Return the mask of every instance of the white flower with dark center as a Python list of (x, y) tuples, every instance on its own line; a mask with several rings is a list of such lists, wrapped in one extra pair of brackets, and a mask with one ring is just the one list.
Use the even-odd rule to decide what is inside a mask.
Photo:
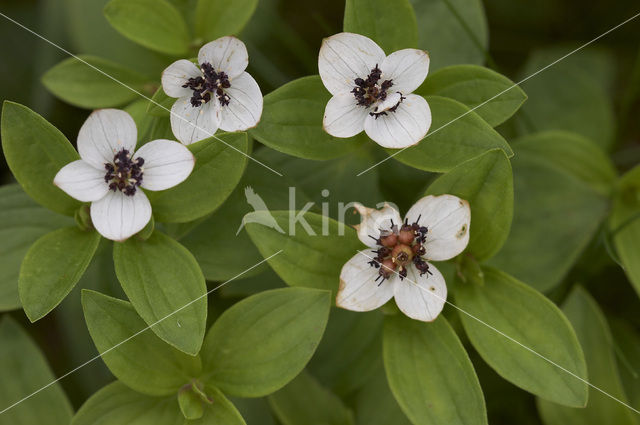
[(54, 177), (54, 184), (74, 198), (83, 202), (91, 202), (90, 213), (93, 225), (100, 234), (111, 240), (122, 241), (142, 230), (151, 218), (151, 205), (142, 188), (153, 191), (165, 190), (183, 182), (190, 174), (194, 167), (195, 157), (185, 146), (175, 141), (165, 140), (155, 140), (145, 144), (136, 151), (137, 129), (134, 121), (130, 115), (124, 111), (112, 109), (95, 110), (85, 122), (79, 131), (77, 145), (81, 159), (70, 163), (62, 168)]
[(389, 148), (404, 148), (415, 144), (425, 137), (431, 124), (431, 112), (426, 100), (422, 97), (411, 93), (421, 85), (427, 75), (429, 66), (429, 56), (425, 51), (414, 49), (403, 49), (386, 56), (383, 50), (372, 40), (362, 35), (350, 33), (340, 33), (324, 39), (319, 55), (318, 67), (320, 76), (326, 88), (333, 96), (327, 104), (323, 121), (323, 128), (332, 136), (344, 138), (355, 136), (364, 130), (369, 137), (381, 146)]
[(199, 51), (198, 58), (199, 67), (187, 59), (178, 60), (164, 70), (161, 81), (164, 92), (171, 97), (178, 98), (171, 110), (171, 127), (176, 138), (184, 144), (190, 144), (212, 136), (219, 129), (230, 132), (246, 130), (256, 126), (260, 119), (263, 106), (263, 98), (258, 84), (245, 70), (248, 64), (248, 54), (244, 43), (235, 37), (226, 36), (205, 44)]
[(358, 204), (356, 208), (362, 216), (362, 222), (356, 228), (359, 239), (373, 250), (360, 251), (343, 266), (340, 277), (340, 286), (336, 300), (337, 306), (354, 311), (368, 311), (378, 308), (394, 297), (397, 305), (402, 312), (413, 319), (424, 321), (433, 321), (443, 309), (447, 294), (447, 288), (443, 276), (430, 261), (443, 261), (455, 257), (465, 249), (469, 241), (470, 209), (466, 201), (451, 195), (426, 196), (411, 207), (403, 222), (397, 210), (387, 204), (380, 210), (371, 209)]

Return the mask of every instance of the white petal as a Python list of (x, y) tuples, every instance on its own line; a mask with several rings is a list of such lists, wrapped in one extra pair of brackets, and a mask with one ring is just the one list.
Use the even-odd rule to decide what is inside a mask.
[(434, 196), (430, 195), (421, 199), (412, 206), (406, 216), (410, 224), (420, 217), (419, 224), (428, 228), (425, 245), (426, 251), (425, 258), (436, 261), (443, 261), (455, 257), (465, 249), (469, 240), (471, 214), (468, 202), (452, 195), (446, 195)]
[(181, 59), (173, 63), (163, 71), (161, 81), (164, 92), (171, 97), (178, 98), (192, 95), (192, 90), (188, 88), (182, 87), (190, 78), (194, 78), (202, 75), (202, 73), (198, 67), (190, 61), (185, 59)]
[(380, 66), (382, 73), (381, 81), (388, 80), (392, 80), (393, 85), (390, 90), (399, 91), (405, 94), (409, 94), (418, 88), (426, 78), (429, 68), (429, 57), (426, 51), (415, 49), (404, 49), (395, 52), (386, 57)]
[(374, 280), (379, 277), (379, 269), (369, 265), (368, 262), (373, 254), (369, 255), (366, 250), (358, 253), (353, 257), (343, 266), (340, 276), (340, 285), (336, 300), (336, 305), (342, 308), (355, 311), (369, 311), (378, 308), (387, 302), (393, 295), (394, 289), (391, 281), (384, 281), (380, 284)]
[(224, 71), (230, 79), (239, 76), (246, 68), (248, 64), (248, 53), (245, 44), (235, 37), (230, 36), (226, 36), (215, 40), (206, 44), (199, 50), (198, 59), (199, 65), (207, 62), (211, 64), (216, 72)]
[(220, 118), (220, 108), (218, 100), (214, 99), (198, 107), (191, 106), (190, 97), (184, 97), (177, 100), (172, 107), (170, 119), (173, 133), (180, 142), (187, 145), (213, 136), (218, 129)]
[(359, 225), (354, 226), (361, 242), (370, 247), (376, 247), (376, 240), (380, 235), (380, 230), (390, 230), (393, 225), (400, 225), (402, 220), (398, 211), (390, 205), (385, 203), (384, 207), (378, 210), (366, 207), (356, 202), (355, 207), (360, 214), (362, 220)]
[(384, 101), (377, 103), (374, 108), (372, 112), (376, 113), (380, 113), (394, 108), (397, 104), (403, 100), (403, 96), (399, 91), (394, 93), (389, 93)]
[(220, 128), (225, 131), (240, 131), (255, 127), (259, 121), (262, 113), (263, 103), (263, 97), (257, 82), (248, 73), (244, 72), (237, 77), (231, 80), (231, 88), (225, 89), (225, 93), (230, 97), (228, 105), (220, 106)]
[(80, 129), (77, 141), (78, 151), (82, 159), (96, 168), (100, 169), (104, 168), (104, 164), (113, 162), (115, 154), (122, 149), (128, 149), (131, 153), (135, 149), (137, 138), (137, 129), (134, 120), (127, 112), (114, 109), (101, 109), (93, 112), (87, 119)]
[(105, 196), (108, 190), (108, 185), (104, 180), (106, 172), (105, 168), (97, 169), (83, 160), (77, 160), (68, 164), (58, 171), (54, 179), (54, 184), (69, 195), (78, 200), (84, 202), (89, 202), (98, 200)]
[(97, 231), (106, 238), (117, 241), (122, 241), (137, 233), (144, 228), (151, 218), (151, 206), (148, 199), (142, 190), (138, 189), (134, 195), (128, 196), (120, 191), (109, 191), (105, 197), (91, 204), (90, 212), (93, 224)]
[(432, 274), (425, 273), (422, 277), (413, 265), (409, 267), (407, 277), (401, 280), (397, 278), (394, 283), (394, 295), (396, 303), (399, 308), (404, 314), (413, 319), (427, 322), (435, 320), (443, 308), (447, 297), (447, 289), (445, 281), (442, 275), (435, 266), (429, 263), (429, 270)]
[(431, 114), (430, 109), (425, 99), (418, 95), (408, 94), (405, 98), (399, 105), (395, 111), (387, 111), (386, 115), (368, 116), (365, 121), (364, 128), (366, 133), (370, 138), (383, 147), (399, 149), (403, 148), (416, 144), (425, 137), (431, 124)]
[(135, 153), (134, 158), (140, 157), (144, 159), (142, 187), (146, 189), (155, 191), (168, 189), (182, 182), (189, 176), (193, 169), (195, 162), (195, 157), (186, 146), (174, 141), (161, 139), (149, 142), (144, 145)]
[(340, 137), (345, 138), (354, 136), (363, 131), (365, 119), (370, 109), (357, 104), (355, 97), (350, 93), (344, 93), (333, 96), (326, 105), (323, 121), (323, 127), (326, 132), (335, 137)]
[(375, 66), (381, 64), (385, 57), (384, 51), (372, 40), (362, 35), (344, 32), (337, 34), (323, 40), (319, 55), (318, 66), (320, 75), (323, 83), (330, 93), (334, 95), (351, 91), (355, 87), (354, 79), (359, 78), (366, 78)]

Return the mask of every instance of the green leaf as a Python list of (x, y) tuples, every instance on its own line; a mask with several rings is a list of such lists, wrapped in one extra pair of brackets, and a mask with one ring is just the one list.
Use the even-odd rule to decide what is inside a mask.
[[(548, 159), (553, 158), (555, 149), (549, 149), (549, 156), (539, 149), (533, 154), (529, 154), (529, 146), (535, 146), (542, 136), (535, 134), (514, 142), (515, 155), (512, 159), (514, 182), (514, 215), (509, 238), (498, 254), (488, 263), (525, 282), (544, 293), (556, 286), (568, 272), (595, 234), (607, 211), (607, 200), (576, 176), (576, 167), (589, 173), (589, 163), (581, 164), (579, 155), (566, 156), (562, 162)], [(557, 248), (562, 246), (561, 255)]]
[(203, 380), (218, 387), (226, 394), (242, 397), (260, 397), (271, 393), (281, 388), (294, 378), (305, 366), (313, 354), (323, 334), (328, 318), (330, 307), (330, 293), (326, 291), (304, 288), (285, 288), (267, 291), (248, 297), (226, 310), (214, 324), (207, 335), (201, 354), (203, 361), (204, 373)]
[(355, 396), (354, 406), (356, 414), (356, 423), (359, 425), (410, 425), (411, 423), (403, 413), (390, 390), (384, 371), (381, 367), (377, 374), (372, 377), (360, 390)]
[(377, 312), (353, 312), (342, 309), (335, 309), (331, 314), (323, 339), (307, 368), (323, 384), (340, 396), (346, 396), (365, 385), (368, 379), (379, 369), (380, 351), (380, 343), (383, 316)]
[(207, 310), (206, 285), (201, 271), (195, 259), (189, 251), (170, 237), (156, 231), (148, 240), (142, 241), (132, 238), (123, 243), (114, 243), (113, 257), (117, 276), (127, 296), (138, 313), (142, 318), (160, 338), (182, 351), (192, 355), (198, 354), (205, 334)]
[(463, 255), (455, 264), (449, 263), (450, 266), (454, 266), (455, 270), (455, 275), (451, 276), (454, 278), (459, 278), (461, 282), (471, 285), (482, 286), (485, 284), (485, 277), (480, 263), (472, 255)]
[[(586, 291), (580, 287), (576, 287), (562, 306), (564, 312), (573, 325), (585, 355), (588, 371), (588, 382), (614, 397), (627, 403), (618, 372), (612, 346), (612, 338), (606, 319), (596, 303)], [(541, 399), (537, 400), (538, 408), (545, 425), (563, 425), (570, 424), (593, 425), (609, 424), (624, 425), (634, 425), (638, 424), (636, 414), (628, 408), (597, 390), (590, 388), (587, 408), (571, 408), (558, 405)]]
[(220, 390), (213, 386), (205, 385), (204, 392), (206, 396), (213, 402), (204, 404), (205, 408), (203, 417), (198, 420), (190, 421), (188, 425), (208, 425), (213, 424), (236, 425), (246, 425), (244, 420), (236, 408), (225, 396)]
[(329, 135), (322, 127), (322, 121), (326, 105), (331, 96), (324, 87), (319, 76), (313, 75), (292, 81), (282, 86), (265, 96), (262, 116), (259, 125), (250, 131), (251, 136), (266, 146), (289, 155), (309, 159), (325, 160), (340, 156), (356, 148), (368, 139), (363, 134), (350, 138), (337, 138)]
[[(325, 208), (329, 216), (347, 224), (356, 224), (360, 221), (358, 216), (354, 214), (346, 214), (340, 203), (345, 206), (351, 202), (359, 202), (365, 205), (375, 205), (386, 200), (378, 186), (380, 176), (384, 175), (385, 182), (388, 176), (380, 168), (376, 167), (357, 177), (357, 184), (344, 184), (351, 180), (359, 173), (374, 164), (379, 159), (368, 149), (358, 149), (338, 158), (325, 161), (308, 160), (292, 157), (270, 149), (265, 149), (261, 153), (266, 162), (296, 183), (288, 186), (295, 186), (297, 191), (303, 191), (316, 205), (317, 210)], [(421, 182), (421, 190), (425, 184)], [(392, 163), (388, 161), (383, 164)]]
[(277, 425), (274, 419), (266, 398), (232, 398), (231, 400), (247, 423), (251, 424), (268, 425)]
[[(583, 379), (588, 376), (584, 356), (575, 333), (568, 320), (552, 302), (531, 287), (494, 268), (483, 267), (485, 285), (462, 284), (456, 285), (455, 299), (461, 310), (460, 318), (471, 343), (485, 361), (504, 378), (527, 391), (553, 402), (574, 407), (584, 407), (587, 401), (588, 389), (586, 383), (566, 372), (563, 368)], [(497, 332), (503, 333), (518, 342), (509, 339)], [(492, 329), (478, 320), (486, 323), (497, 330)]]
[(584, 45), (578, 41), (570, 42), (554, 43), (534, 52), (533, 56), (538, 63), (551, 63), (564, 56), (573, 50), (582, 47), (578, 54), (573, 54), (556, 63), (553, 67), (559, 66), (567, 70), (582, 73), (588, 72), (589, 76), (593, 78), (594, 82), (607, 93), (612, 93), (617, 76), (617, 64), (615, 52), (611, 48), (601, 45), (590, 46), (584, 47)]
[(629, 399), (632, 406), (640, 406), (640, 335), (636, 329), (628, 322), (621, 320), (617, 320), (611, 323), (611, 329), (613, 333), (618, 362), (617, 362), (625, 392)]
[[(508, 143), (485, 121), (460, 102), (439, 96), (428, 96), (426, 97), (432, 112), (432, 123), (429, 132), (425, 138), (416, 145), (396, 152), (393, 158), (413, 167), (426, 171), (443, 172), (449, 171), (456, 166), (489, 150), (498, 148), (503, 150), (509, 158), (513, 153)], [(394, 149), (387, 152), (393, 153)]]
[(384, 365), (391, 390), (403, 411), (414, 425), (434, 425), (438, 424), (459, 425), (478, 425), (487, 424), (487, 417), (482, 390), (470, 360), (455, 332), (442, 314), (432, 323), (414, 321), (399, 314), (385, 317), (383, 343)]
[[(522, 87), (528, 93), (529, 98), (522, 108), (517, 121), (521, 134), (547, 130), (564, 130), (578, 133), (594, 141), (604, 149), (609, 148), (613, 141), (615, 130), (615, 120), (612, 103), (604, 89), (596, 78), (590, 74), (589, 68), (582, 68), (562, 61), (523, 83)], [(560, 53), (551, 57), (542, 50), (533, 53), (525, 65), (521, 75), (525, 77), (531, 75), (564, 55)]]
[(178, 401), (180, 409), (185, 419), (192, 420), (198, 419), (202, 417), (204, 413), (203, 401), (199, 394), (192, 390), (193, 385), (182, 389), (178, 393)]
[(212, 212), (224, 202), (238, 184), (246, 167), (249, 145), (247, 133), (226, 133), (216, 137), (224, 141), (209, 138), (187, 146), (196, 158), (195, 168), (186, 180), (173, 188), (162, 191), (148, 193), (155, 219), (160, 222), (188, 222), (204, 216)]
[(161, 85), (156, 91), (152, 97), (150, 101), (147, 102), (147, 106), (146, 113), (153, 116), (162, 117), (170, 117), (170, 111), (177, 99), (167, 96), (163, 89)]
[(431, 57), (431, 69), (435, 70), (445, 66), (457, 64), (482, 64), (485, 59), (489, 39), (487, 22), (481, 0), (410, 0), (414, 7), (418, 25), (418, 46), (428, 51)]
[(166, 56), (160, 55), (129, 40), (113, 28), (105, 18), (103, 10), (108, 0), (62, 0), (65, 7), (61, 7), (63, 14), (64, 31), (60, 36), (68, 35), (68, 40), (76, 51), (110, 60), (142, 73), (152, 80), (157, 79), (160, 74), (166, 67), (168, 63)]
[(638, 255), (640, 251), (640, 166), (637, 166), (621, 178), (618, 184), (618, 191), (614, 200), (610, 221), (611, 234), (616, 251), (628, 278), (638, 294), (640, 295), (640, 259)]
[(346, 0), (343, 28), (345, 32), (361, 34), (370, 38), (383, 48), (386, 54), (405, 48), (415, 48), (418, 43), (418, 31), (415, 14), (409, 0)]
[(120, 382), (116, 381), (104, 387), (88, 399), (82, 406), (74, 417), (70, 425), (120, 425), (124, 424), (141, 425), (151, 424), (156, 425), (174, 425), (178, 424), (201, 425), (217, 424), (232, 425), (246, 425), (243, 419), (230, 401), (218, 390), (212, 387), (205, 387), (206, 394), (214, 401), (210, 404), (205, 404), (204, 415), (199, 419), (187, 422), (180, 411), (176, 395), (165, 397), (156, 397), (142, 394), (132, 390)]
[(283, 388), (268, 397), (269, 403), (278, 418), (283, 425), (353, 425), (354, 421), (352, 413), (337, 396), (324, 387), (309, 373), (304, 371)]
[(147, 109), (149, 104), (148, 100), (144, 99), (138, 99), (123, 109), (130, 114), (134, 120), (138, 131), (137, 144), (138, 148), (147, 142), (160, 139), (175, 140), (171, 127), (169, 115), (165, 116), (157, 116), (147, 113)]
[[(281, 250), (283, 251), (268, 260), (269, 264), (288, 285), (308, 287), (331, 290), (334, 294), (338, 288), (340, 272), (344, 264), (362, 248), (362, 243), (358, 240), (354, 229), (325, 216), (301, 211), (256, 211), (246, 215), (243, 220), (246, 224), (246, 229), (251, 239), (265, 259)], [(281, 229), (270, 227), (275, 224)]]
[(516, 149), (520, 154), (524, 154), (531, 158), (536, 157), (550, 162), (557, 168), (563, 170), (587, 184), (597, 191), (604, 195), (608, 195), (617, 178), (617, 172), (611, 160), (599, 146), (590, 140), (578, 134), (564, 131), (546, 131), (534, 135), (526, 136), (518, 140)]
[(150, 140), (147, 136), (153, 123), (155, 122), (156, 117), (147, 114), (146, 109), (147, 101), (144, 99), (139, 99), (132, 102), (122, 109), (129, 114), (133, 119), (137, 129), (137, 144), (141, 145), (145, 142)]
[(169, 2), (165, 0), (112, 0), (104, 7), (104, 15), (112, 26), (123, 35), (133, 41), (145, 47), (159, 52), (178, 56), (187, 54), (190, 46), (190, 38), (187, 26), (179, 11)]
[(254, 12), (258, 4), (258, 0), (235, 0), (232, 2), (224, 0), (198, 0), (195, 15), (195, 29), (197, 36), (206, 41), (214, 40), (220, 37), (230, 35), (238, 35), (250, 19)]
[[(229, 299), (237, 299), (242, 298), (262, 292), (266, 290), (281, 288), (286, 287), (286, 285), (275, 272), (266, 265), (264, 270), (259, 267), (255, 268), (262, 270), (246, 278), (242, 275), (235, 279), (233, 284), (229, 285), (225, 285), (219, 289), (221, 297)], [(254, 271), (255, 269), (250, 270)]]
[(89, 109), (117, 107), (137, 99), (140, 95), (133, 90), (142, 91), (147, 82), (147, 78), (116, 63), (98, 57), (83, 55), (66, 59), (47, 71), (42, 77), (42, 83), (51, 93), (64, 101), (78, 107)]
[(435, 180), (428, 188), (426, 194), (433, 195), (452, 194), (468, 201), (471, 208), (471, 216), (470, 239), (467, 251), (480, 261), (486, 260), (498, 252), (507, 239), (513, 216), (513, 180), (510, 162), (502, 150), (493, 150), (460, 165)]
[[(247, 278), (269, 268), (266, 264), (247, 270), (261, 261), (262, 257), (246, 232), (242, 228), (242, 217), (254, 207), (247, 202), (261, 198), (268, 209), (289, 209), (289, 187), (295, 187), (296, 183), (285, 174), (282, 178), (254, 161), (249, 161), (246, 172), (234, 191), (220, 208), (200, 223), (181, 240), (182, 244), (193, 253), (201, 267), (207, 280), (224, 281), (236, 277)], [(308, 199), (297, 191), (295, 205), (304, 205)], [(266, 160), (259, 154), (268, 150), (263, 148), (254, 155), (260, 161)], [(255, 208), (261, 208), (257, 203)], [(240, 252), (241, 256), (236, 255)]]
[(475, 65), (457, 65), (447, 67), (430, 74), (422, 85), (415, 93), (423, 95), (436, 95), (453, 99), (467, 106), (475, 112), (494, 128), (511, 117), (521, 106), (528, 97), (523, 90), (506, 77), (494, 71), (484, 67)]
[(199, 357), (192, 357), (166, 344), (149, 330), (147, 325), (138, 315), (130, 303), (89, 290), (82, 290), (82, 302), (86, 323), (95, 345), (103, 360), (115, 376), (132, 389), (145, 394), (154, 395), (164, 395), (175, 394), (184, 385), (198, 376), (201, 366)]
[(21, 263), (29, 247), (38, 239), (45, 234), (58, 228), (73, 225), (73, 220), (67, 217), (53, 213), (37, 204), (22, 190), (18, 184), (11, 184), (0, 187), (0, 311), (14, 310), (21, 307), (18, 291), (18, 277)]
[(68, 294), (82, 276), (91, 261), (100, 241), (100, 235), (94, 231), (83, 231), (76, 227), (66, 227), (49, 233), (41, 237), (30, 247), (23, 260), (20, 270), (18, 286), (21, 303), (28, 318), (33, 322), (43, 317), (56, 307)]
[[(55, 378), (48, 365), (45, 357), (27, 334), (10, 316), (6, 316), (0, 322), (0, 376), (0, 412), (12, 407), (1, 415), (3, 424), (37, 424), (68, 425), (73, 413), (72, 407), (58, 382), (54, 382)], [(26, 400), (21, 399), (39, 390), (39, 392)]]
[[(44, 320), (39, 326), (46, 323), (51, 319), (55, 319), (56, 327), (65, 331), (57, 333), (56, 343), (58, 347), (64, 347), (66, 371), (76, 366), (84, 363), (98, 354), (86, 324), (81, 299), (82, 290), (89, 289), (103, 292), (111, 295), (124, 297), (117, 281), (113, 267), (112, 250), (112, 241), (102, 238), (93, 259), (83, 276), (75, 287), (57, 308), (54, 314)], [(67, 384), (72, 386), (74, 393), (92, 394), (115, 378), (103, 361), (95, 360), (84, 366), (68, 377)]]
[[(425, 191), (428, 184), (438, 177), (438, 174), (416, 169), (412, 167), (407, 167), (403, 164), (397, 161), (386, 160), (380, 163), (374, 168), (359, 176), (358, 179), (363, 177), (375, 170), (379, 175), (378, 184), (383, 195), (383, 199), (389, 202), (393, 202), (399, 207), (399, 211), (408, 211)], [(383, 150), (378, 150), (378, 161), (384, 160), (386, 154)], [(362, 168), (360, 172), (364, 172), (367, 168)]]
[(58, 188), (53, 184), (53, 180), (58, 171), (70, 162), (77, 160), (79, 156), (73, 147), (62, 133), (38, 114), (24, 106), (13, 102), (5, 101), (3, 105), (1, 125), (1, 135), (3, 152), (9, 168), (26, 193), (39, 203), (53, 211), (68, 215), (73, 215), (75, 211), (81, 204)]

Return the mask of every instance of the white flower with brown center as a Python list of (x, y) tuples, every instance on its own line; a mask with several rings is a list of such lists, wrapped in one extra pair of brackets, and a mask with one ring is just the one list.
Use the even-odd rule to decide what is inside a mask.
[(195, 157), (185, 146), (175, 141), (165, 140), (155, 140), (145, 144), (136, 151), (137, 129), (134, 121), (130, 115), (124, 111), (112, 109), (95, 110), (85, 122), (79, 132), (77, 142), (78, 149), (81, 159), (70, 163), (62, 168), (54, 177), (54, 184), (74, 198), (82, 202), (91, 202), (90, 213), (93, 225), (102, 236), (111, 240), (122, 241), (142, 230), (151, 218), (151, 205), (142, 188), (153, 191), (165, 190), (183, 182), (190, 174), (194, 167)]
[(362, 216), (362, 222), (356, 228), (359, 239), (373, 250), (360, 251), (343, 266), (340, 277), (340, 286), (336, 300), (337, 306), (354, 311), (368, 311), (378, 308), (394, 297), (397, 305), (402, 312), (413, 319), (424, 321), (433, 321), (443, 309), (448, 294), (444, 277), (430, 261), (443, 261), (455, 257), (465, 249), (469, 241), (470, 209), (466, 201), (452, 195), (425, 196), (411, 207), (403, 222), (397, 210), (387, 204), (380, 210), (370, 209), (358, 204), (356, 208)]
[(425, 137), (431, 124), (431, 111), (424, 97), (412, 94), (426, 78), (429, 66), (429, 56), (425, 51), (414, 49), (403, 49), (386, 56), (383, 50), (372, 40), (362, 35), (350, 33), (340, 33), (324, 39), (319, 55), (318, 67), (320, 76), (324, 85), (333, 96), (327, 104), (323, 121), (323, 128), (332, 136), (344, 138), (355, 136), (364, 130), (369, 137), (381, 146), (389, 148), (404, 148), (415, 144)]
[(190, 144), (212, 136), (219, 128), (227, 132), (242, 131), (256, 126), (260, 119), (263, 106), (263, 98), (258, 84), (245, 70), (248, 64), (248, 52), (243, 42), (234, 37), (226, 36), (205, 44), (198, 52), (198, 66), (186, 59), (178, 60), (164, 70), (161, 81), (164, 92), (170, 97), (179, 98), (172, 107), (170, 120), (173, 133), (181, 143)]

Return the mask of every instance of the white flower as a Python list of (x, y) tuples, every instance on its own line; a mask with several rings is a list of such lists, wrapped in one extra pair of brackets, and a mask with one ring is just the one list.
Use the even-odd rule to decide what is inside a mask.
[(340, 286), (336, 300), (337, 306), (354, 311), (368, 311), (380, 307), (393, 297), (401, 312), (414, 319), (424, 321), (433, 321), (443, 309), (447, 294), (447, 287), (443, 275), (427, 260), (442, 261), (455, 257), (465, 249), (469, 241), (470, 209), (466, 201), (452, 195), (426, 196), (411, 207), (403, 222), (398, 212), (387, 204), (379, 211), (359, 205), (355, 206), (362, 216), (362, 222), (356, 228), (359, 239), (373, 250), (360, 251), (343, 266), (340, 277)]
[(137, 131), (135, 123), (131, 116), (124, 111), (112, 109), (95, 110), (85, 122), (79, 131), (77, 145), (81, 159), (70, 163), (62, 168), (54, 177), (54, 184), (74, 198), (83, 202), (91, 202), (90, 213), (93, 224), (97, 231), (106, 238), (118, 241), (124, 240), (143, 229), (151, 217), (151, 205), (146, 195), (140, 188), (155, 191), (167, 189), (180, 183), (188, 177), (193, 169), (195, 161), (193, 154), (183, 145), (177, 142), (168, 140), (155, 140), (145, 144), (134, 153), (137, 139)]
[(245, 70), (248, 64), (248, 52), (243, 42), (234, 37), (226, 36), (205, 44), (199, 51), (198, 58), (199, 67), (187, 59), (178, 60), (164, 70), (161, 81), (164, 92), (171, 97), (178, 98), (171, 110), (171, 127), (176, 138), (184, 144), (190, 144), (212, 136), (219, 128), (229, 132), (245, 130), (256, 126), (260, 119), (263, 105), (262, 93), (257, 83)]
[(386, 56), (383, 50), (372, 40), (362, 35), (350, 33), (339, 33), (324, 40), (319, 53), (319, 73), (324, 85), (333, 96), (327, 104), (323, 121), (323, 128), (332, 136), (345, 138), (355, 136), (364, 130), (369, 137), (381, 146), (391, 148), (404, 148), (417, 143), (424, 138), (431, 124), (431, 112), (426, 100), (422, 97), (411, 93), (418, 88), (427, 76), (429, 65), (429, 56), (425, 51), (414, 49), (403, 49)]

